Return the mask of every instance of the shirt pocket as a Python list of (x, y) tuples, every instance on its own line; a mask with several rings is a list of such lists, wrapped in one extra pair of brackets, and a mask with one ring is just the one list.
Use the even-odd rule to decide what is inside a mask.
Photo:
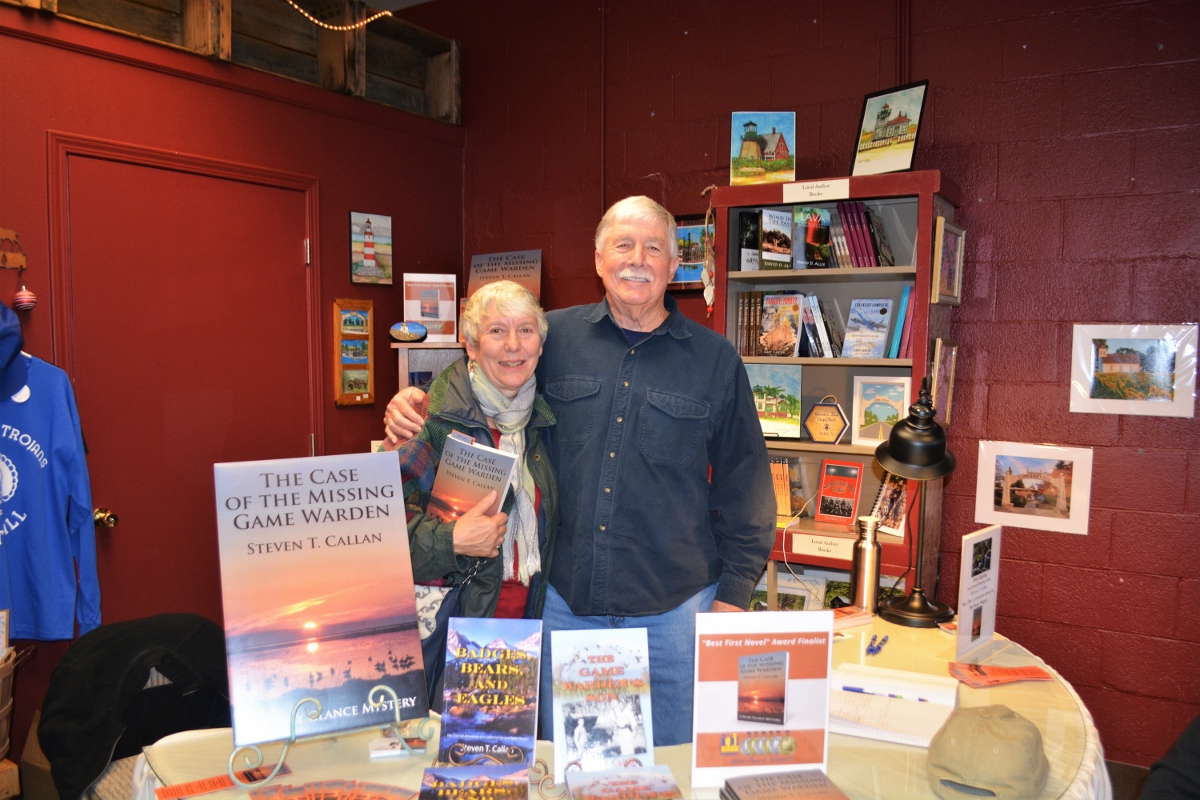
[(648, 460), (667, 464), (684, 465), (693, 459), (706, 431), (710, 408), (708, 403), (683, 396), (651, 390), (647, 393), (639, 424), (639, 447), (642, 454)]
[(587, 441), (592, 435), (595, 424), (596, 408), (601, 387), (601, 382), (595, 379), (579, 377), (567, 377), (554, 380), (546, 386), (545, 394), (549, 399), (557, 420), (555, 435), (561, 445), (579, 445)]

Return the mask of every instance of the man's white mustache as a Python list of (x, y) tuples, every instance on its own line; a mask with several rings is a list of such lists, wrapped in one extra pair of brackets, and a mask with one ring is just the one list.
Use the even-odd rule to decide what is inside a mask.
[(645, 282), (653, 282), (653, 275), (650, 271), (626, 267), (619, 272), (617, 277), (621, 280), (625, 280)]

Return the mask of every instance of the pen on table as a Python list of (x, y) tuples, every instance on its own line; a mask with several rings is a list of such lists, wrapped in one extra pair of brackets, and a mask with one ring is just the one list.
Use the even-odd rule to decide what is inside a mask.
[[(868, 691), (862, 687), (846, 686), (841, 686), (842, 690), (863, 694), (875, 696), (887, 697), (895, 699), (905, 699), (904, 696), (890, 693), (880, 693)], [(909, 698), (921, 702), (928, 702), (927, 698)]]

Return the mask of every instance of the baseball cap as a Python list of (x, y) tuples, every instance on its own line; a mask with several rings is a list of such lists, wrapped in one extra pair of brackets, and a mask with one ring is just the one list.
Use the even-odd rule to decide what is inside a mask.
[(12, 397), (26, 385), (28, 374), (28, 359), (19, 356), (23, 345), (23, 339), (20, 322), (16, 314), (6, 305), (0, 303), (0, 401)]
[(1038, 796), (1046, 783), (1050, 767), (1044, 753), (1041, 734), (1033, 723), (1005, 705), (989, 705), (979, 707), (957, 708), (933, 738), (928, 751), (927, 774), (933, 792), (944, 800), (978, 800), (981, 796), (1015, 800), (1029, 800)]

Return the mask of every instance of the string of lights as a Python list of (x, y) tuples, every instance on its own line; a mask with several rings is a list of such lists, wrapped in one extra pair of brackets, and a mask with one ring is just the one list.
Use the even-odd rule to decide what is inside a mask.
[(390, 11), (380, 11), (356, 23), (348, 25), (333, 25), (320, 20), (301, 7), (293, 0), (286, 0), (289, 5), (313, 24), (328, 30), (344, 32), (361, 28), (382, 17), (393, 15)]

